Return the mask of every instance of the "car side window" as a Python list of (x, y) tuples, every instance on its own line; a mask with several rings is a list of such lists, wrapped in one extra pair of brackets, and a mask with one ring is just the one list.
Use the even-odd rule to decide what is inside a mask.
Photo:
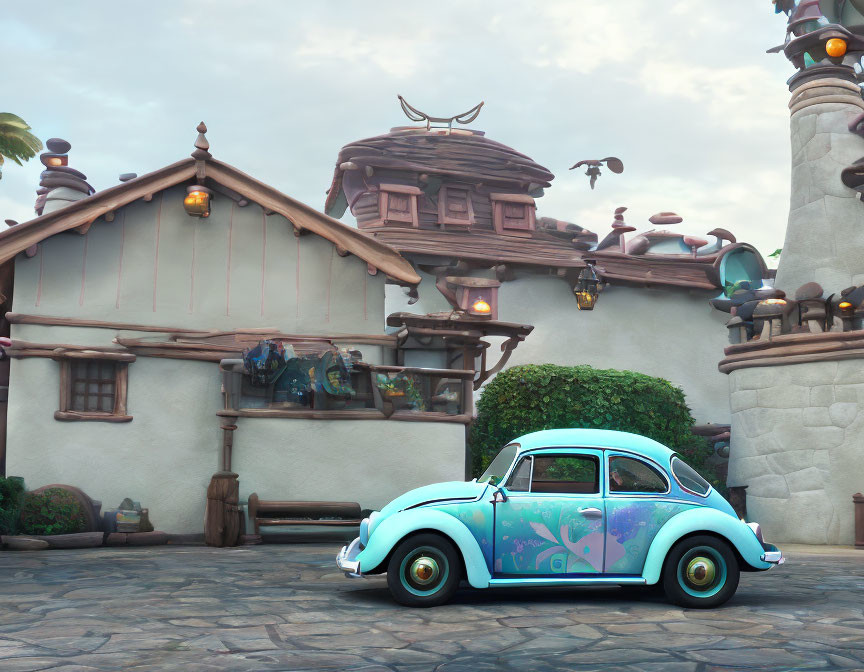
[(525, 457), (519, 463), (508, 481), (506, 487), (510, 490), (516, 492), (528, 492), (530, 488), (530, 484), (532, 457)]
[(630, 493), (664, 493), (669, 489), (666, 479), (660, 474), (658, 470), (643, 461), (627, 457), (614, 456), (609, 459), (609, 492)]
[(531, 483), (531, 493), (592, 494), (599, 493), (599, 464), (597, 458), (593, 456), (585, 456), (569, 455), (567, 456), (536, 456), (534, 460), (533, 475)]

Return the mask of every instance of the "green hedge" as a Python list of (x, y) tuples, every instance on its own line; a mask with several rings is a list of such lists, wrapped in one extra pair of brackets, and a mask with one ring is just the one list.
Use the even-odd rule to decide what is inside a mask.
[(20, 507), (21, 501), (24, 491), (24, 484), (23, 479), (14, 477), (5, 478), (0, 475), (0, 535), (13, 535), (17, 533), (18, 529), (18, 521), (20, 514)]
[(69, 492), (60, 488), (50, 488), (40, 493), (25, 492), (22, 500), (20, 518), (20, 530), (23, 534), (42, 535), (70, 534), (84, 531), (86, 524), (86, 520), (83, 508), (77, 499)]
[(705, 440), (692, 434), (691, 429), (694, 423), (683, 392), (666, 380), (630, 371), (595, 369), (589, 366), (568, 367), (545, 364), (516, 366), (499, 373), (484, 389), (477, 404), (478, 413), (471, 432), (472, 465), (474, 475), (478, 476), (506, 443), (521, 435), (538, 430), (558, 428), (590, 428), (619, 430), (643, 435), (679, 451), (702, 475), (722, 491), (722, 483), (706, 462), (711, 452)]

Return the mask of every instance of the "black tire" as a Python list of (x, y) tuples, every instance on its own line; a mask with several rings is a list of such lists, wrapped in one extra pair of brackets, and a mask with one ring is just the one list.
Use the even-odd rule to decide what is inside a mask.
[(705, 535), (690, 537), (680, 541), (669, 551), (663, 567), (662, 582), (668, 600), (677, 605), (687, 608), (715, 608), (727, 602), (734, 594), (739, 583), (740, 573), (737, 557), (727, 543), (715, 537)]
[(403, 605), (413, 607), (432, 607), (441, 605), (449, 601), (457, 589), (461, 578), (461, 557), (452, 542), (442, 536), (428, 533), (422, 533), (407, 538), (400, 542), (390, 558), (387, 569), (387, 581), (389, 589), (395, 601)]

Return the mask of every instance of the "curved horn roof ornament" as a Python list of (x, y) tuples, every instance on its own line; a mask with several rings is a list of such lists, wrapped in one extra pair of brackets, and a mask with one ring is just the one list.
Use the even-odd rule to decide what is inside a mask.
[(426, 121), (427, 131), (431, 128), (432, 122), (447, 124), (448, 129), (452, 128), (453, 121), (466, 126), (476, 119), (484, 103), (484, 101), (465, 112), (449, 117), (434, 117), (427, 114), (410, 105), (401, 95), (398, 95), (401, 107), (405, 115), (412, 121), (419, 122)]

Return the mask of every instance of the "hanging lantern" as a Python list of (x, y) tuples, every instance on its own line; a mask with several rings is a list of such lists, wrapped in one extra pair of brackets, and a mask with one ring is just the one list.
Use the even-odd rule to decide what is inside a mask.
[(580, 273), (573, 291), (577, 301), (577, 306), (579, 310), (593, 310), (599, 295), (599, 288), (600, 282), (594, 269), (594, 260), (586, 260), (587, 265)]
[(475, 314), (482, 315), (488, 315), (492, 313), (492, 308), (490, 304), (481, 296), (474, 301), (471, 306), (471, 312)]
[(187, 186), (187, 195), (184, 200), (184, 208), (187, 214), (194, 217), (208, 217), (210, 213), (209, 202), (210, 204), (210, 190), (205, 187), (199, 185)]

